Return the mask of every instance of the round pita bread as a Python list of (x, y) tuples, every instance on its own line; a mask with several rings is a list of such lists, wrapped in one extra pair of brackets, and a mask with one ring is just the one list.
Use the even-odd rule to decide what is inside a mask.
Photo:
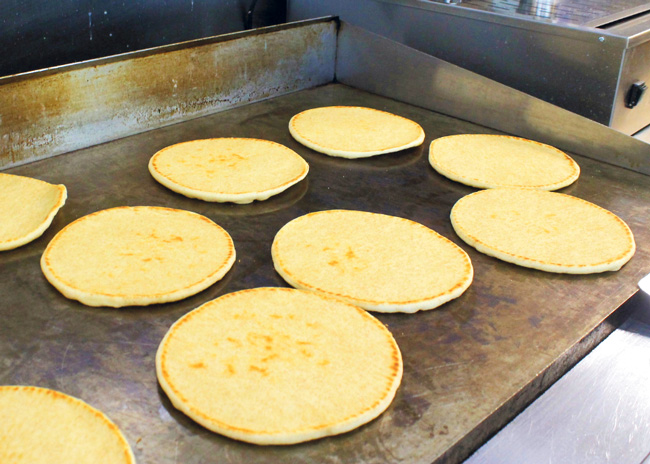
[(214, 202), (232, 202), (242, 204), (250, 203), (256, 200), (265, 200), (272, 196), (280, 193), (305, 178), (308, 172), (308, 164), (294, 151), (280, 144), (265, 140), (245, 138), (214, 138), (186, 142), (173, 145), (160, 150), (150, 159), (149, 170), (154, 179), (171, 190), (189, 197)]
[(478, 188), (519, 187), (526, 187), (544, 190), (554, 190), (566, 187), (578, 179), (580, 172), (579, 165), (565, 153), (551, 146), (518, 137), (499, 135), (475, 134), (465, 134), (443, 137), (435, 140), (430, 144), (429, 161), (432, 167), (441, 174), (455, 181)]
[(479, 251), (511, 263), (548, 272), (582, 274), (619, 270), (635, 253), (635, 242), (629, 227), (613, 213), (587, 201), (564, 194), (519, 188), (504, 188), (479, 191), (462, 198), (456, 203), (451, 212), (451, 222), (459, 237)]
[(135, 460), (129, 445), (117, 426), (101, 412), (80, 400), (53, 390), (29, 386), (0, 386), (0, 462), (10, 464), (41, 464), (64, 463), (87, 464), (134, 464)]
[(403, 369), (400, 351), (393, 337), (383, 324), (362, 309), (328, 297), (289, 288), (258, 288), (228, 294), (207, 303), (184, 316), (173, 325), (162, 341), (156, 356), (156, 365), (159, 382), (175, 407), (206, 428), (232, 438), (262, 445), (297, 443), (346, 432), (373, 420), (389, 406), (400, 383)]
[(405, 219), (386, 215), (357, 211), (331, 210), (307, 214), (288, 223), (277, 233), (272, 246), (272, 256), (275, 269), (288, 283), (297, 288), (316, 291), (337, 297), (368, 310), (383, 312), (412, 312), (434, 308), (461, 295), (469, 286), (473, 277), (473, 268), (468, 255), (454, 243), (421, 224)]
[(14, 249), (30, 242), (41, 236), (50, 225), (57, 212), (65, 203), (67, 196), (65, 185), (55, 185), (39, 180), (27, 177), (0, 173), (0, 251)]
[(314, 150), (331, 156), (349, 158), (361, 158), (394, 152), (421, 145), (424, 140), (424, 132), (421, 126), (413, 121), (390, 113), (370, 108), (347, 106), (333, 106), (316, 108), (304, 111), (294, 116), (289, 123), (290, 134), (300, 143)]
[(223, 277), (235, 262), (234, 242), (226, 231), (206, 217), (187, 211), (158, 207), (140, 206), (107, 209), (82, 217), (62, 229), (48, 245), (41, 259), (41, 267), (48, 281), (68, 298), (75, 299), (89, 306), (111, 306), (146, 305), (179, 300), (200, 292)]

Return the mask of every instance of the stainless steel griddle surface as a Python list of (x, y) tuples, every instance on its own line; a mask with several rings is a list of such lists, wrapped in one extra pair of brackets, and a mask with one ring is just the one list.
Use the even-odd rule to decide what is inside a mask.
[[(451, 207), (461, 197), (475, 190), (439, 176), (427, 163), (428, 145), (433, 138), (450, 134), (494, 132), (485, 128), (334, 83), (178, 124), (5, 171), (67, 185), (69, 199), (43, 237), (21, 248), (0, 255), (0, 384), (28, 384), (53, 388), (80, 398), (108, 414), (126, 434), (139, 463), (232, 463), (389, 462), (426, 463), (458, 460), (480, 444), (502, 422), (513, 415), (608, 330), (603, 323), (636, 289), (637, 280), (650, 271), (649, 177), (575, 156), (583, 171), (579, 181), (562, 191), (607, 207), (628, 222), (637, 239), (637, 255), (619, 272), (585, 276), (551, 274), (514, 266), (480, 254), (457, 239), (448, 219)], [(208, 431), (174, 409), (156, 382), (154, 359), (159, 342), (172, 323), (193, 308), (225, 293), (257, 286), (287, 286), (272, 267), (270, 248), (275, 233), (288, 221), (305, 213), (334, 208), (358, 209), (406, 217), (433, 228), (467, 250), (475, 267), (475, 281), (465, 294), (437, 310), (409, 315), (377, 315), (394, 333), (404, 355), (404, 380), (391, 407), (375, 421), (347, 434), (289, 447), (261, 447), (234, 441)], [(47, 243), (64, 225), (91, 212), (121, 205), (157, 205), (191, 210), (207, 216), (230, 232), (237, 250), (238, 261), (221, 282), (186, 300), (170, 304), (120, 309), (90, 308), (62, 296), (43, 278), (38, 261)], [(311, 170), (306, 180), (270, 200), (243, 205), (205, 203), (178, 195), (156, 183), (147, 171), (148, 160), (157, 150), (180, 141), (221, 136), (263, 137), (292, 147), (308, 161)], [(291, 116), (310, 107), (341, 104), (370, 106), (411, 118), (423, 126), (427, 136), (423, 146), (399, 153), (361, 160), (334, 159), (312, 151), (294, 141), (286, 128)]]

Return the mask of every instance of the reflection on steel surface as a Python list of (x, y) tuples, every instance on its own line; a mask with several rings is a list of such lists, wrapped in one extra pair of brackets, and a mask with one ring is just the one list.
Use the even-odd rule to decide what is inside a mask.
[(550, 20), (557, 23), (594, 26), (627, 16), (631, 10), (636, 13), (650, 8), (647, 0), (617, 0), (613, 1), (607, 0), (464, 0), (462, 7), (469, 8), (507, 15), (523, 15), (531, 19), (540, 20)]
[(650, 298), (632, 316), (529, 407), (467, 460), (464, 464), (510, 464), (521, 463), (532, 464), (553, 463), (592, 464), (634, 464), (645, 463), (650, 451), (650, 372), (648, 368), (648, 354), (650, 350)]
[(557, 0), (520, 0), (516, 12), (520, 14), (535, 16), (535, 17), (552, 19), (556, 14)]
[(340, 82), (375, 93), (394, 97), (402, 101), (421, 106), (503, 131), (552, 145), (558, 148), (645, 173), (650, 175), (650, 145), (595, 122), (449, 63), (343, 22), (338, 37), (337, 78)]
[(643, 278), (639, 281), (639, 288), (644, 292), (650, 296), (650, 273)]

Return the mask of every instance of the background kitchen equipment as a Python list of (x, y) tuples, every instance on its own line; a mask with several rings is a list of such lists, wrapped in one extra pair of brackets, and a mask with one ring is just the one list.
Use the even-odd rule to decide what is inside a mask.
[(0, 50), (4, 51), (0, 65), (0, 76), (8, 75), (137, 50), (206, 37), (284, 22), (286, 17), (286, 4), (284, 0), (88, 0), (61, 0), (54, 2), (43, 0), (5, 0), (0, 3)]
[[(288, 20), (295, 20), (335, 14), (344, 20), (465, 68), (626, 133), (638, 133), (650, 124), (650, 98), (643, 97), (650, 78), (650, 6), (648, 0), (582, 1), (560, 0), (466, 0), (451, 3), (422, 0), (288, 0)], [(646, 133), (639, 137), (650, 138)]]

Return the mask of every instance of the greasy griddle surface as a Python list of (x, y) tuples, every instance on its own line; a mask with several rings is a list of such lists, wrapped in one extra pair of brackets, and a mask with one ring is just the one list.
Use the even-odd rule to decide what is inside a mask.
[[(339, 85), (332, 84), (179, 124), (6, 171), (67, 185), (69, 199), (44, 236), (25, 247), (0, 254), (0, 384), (28, 384), (52, 388), (79, 397), (108, 414), (121, 427), (131, 444), (139, 463), (393, 462), (430, 463), (442, 456), (454, 459), (475, 447), (533, 396), (556, 374), (583, 353), (596, 328), (635, 291), (638, 279), (649, 271), (648, 177), (576, 156), (583, 172), (578, 182), (562, 191), (593, 202), (618, 214), (630, 225), (638, 244), (637, 254), (620, 272), (586, 276), (557, 275), (522, 268), (482, 255), (457, 239), (448, 220), (450, 209), (459, 198), (476, 190), (438, 175), (427, 163), (428, 145), (433, 138), (460, 133), (491, 133), (489, 129)], [(334, 208), (358, 209), (409, 218), (429, 226), (467, 250), (475, 267), (475, 281), (464, 295), (434, 311), (405, 315), (378, 315), (393, 333), (402, 350), (405, 365), (404, 380), (390, 409), (376, 420), (350, 433), (290, 447), (257, 447), (212, 434), (175, 410), (157, 385), (153, 358), (161, 338), (176, 319), (202, 303), (228, 292), (260, 286), (286, 286), (272, 266), (270, 247), (275, 234), (283, 224), (305, 213)], [(152, 205), (186, 209), (208, 216), (227, 230), (234, 239), (238, 258), (232, 270), (218, 283), (198, 295), (176, 303), (141, 308), (103, 309), (86, 307), (61, 295), (43, 278), (38, 261), (48, 241), (69, 222), (94, 211), (120, 205)], [(148, 173), (147, 162), (155, 152), (168, 145), (192, 139), (220, 136), (259, 137), (285, 144), (303, 156), (311, 166), (307, 179), (280, 195), (248, 205), (214, 204), (186, 198), (159, 185)], [(425, 145), (399, 153), (361, 160), (334, 159), (310, 150), (293, 141), (286, 127), (291, 116), (308, 108), (327, 105), (361, 105), (389, 111), (419, 122), (426, 132)]]

